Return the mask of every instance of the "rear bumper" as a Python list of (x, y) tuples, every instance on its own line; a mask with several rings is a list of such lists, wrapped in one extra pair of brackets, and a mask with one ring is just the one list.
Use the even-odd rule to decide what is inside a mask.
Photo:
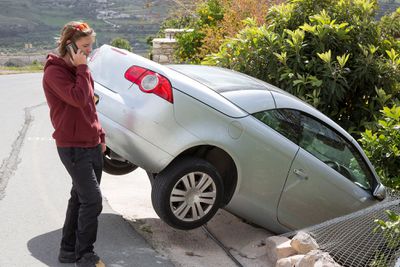
[(106, 143), (109, 148), (132, 163), (144, 169), (149, 172), (157, 173), (164, 169), (173, 159), (174, 157), (162, 149), (156, 146), (145, 139), (129, 130), (105, 116), (98, 111), (98, 115), (102, 126), (105, 130), (106, 134)]

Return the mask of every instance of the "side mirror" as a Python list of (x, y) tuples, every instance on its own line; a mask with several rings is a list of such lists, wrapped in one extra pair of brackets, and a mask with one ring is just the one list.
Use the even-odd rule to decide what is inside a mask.
[(384, 185), (380, 183), (376, 186), (376, 187), (373, 193), (373, 196), (378, 199), (381, 200), (385, 199), (386, 197), (386, 189)]

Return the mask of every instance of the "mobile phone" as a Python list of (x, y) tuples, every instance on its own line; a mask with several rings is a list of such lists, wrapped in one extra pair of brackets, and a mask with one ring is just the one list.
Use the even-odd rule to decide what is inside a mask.
[(66, 48), (69, 54), (70, 52), (71, 54), (70, 50), (72, 46), (72, 48), (76, 54), (78, 50), (78, 48), (74, 42), (72, 42), (70, 43), (66, 46)]

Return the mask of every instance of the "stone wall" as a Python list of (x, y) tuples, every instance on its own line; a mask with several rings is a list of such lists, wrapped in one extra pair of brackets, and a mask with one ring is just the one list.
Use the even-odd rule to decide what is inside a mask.
[(176, 34), (194, 31), (191, 29), (166, 29), (165, 32), (165, 38), (157, 38), (153, 39), (152, 60), (158, 63), (162, 64), (166, 64), (175, 63), (174, 57), (174, 53), (176, 48), (176, 44), (177, 42), (175, 38)]

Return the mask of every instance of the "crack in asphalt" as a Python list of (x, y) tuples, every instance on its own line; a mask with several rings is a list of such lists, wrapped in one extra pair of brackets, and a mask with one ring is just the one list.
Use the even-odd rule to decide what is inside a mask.
[(26, 136), (26, 134), (30, 126), (34, 119), (33, 114), (32, 116), (31, 111), (37, 108), (46, 104), (46, 102), (33, 106), (24, 108), (25, 115), (25, 119), (22, 128), (19, 132), (17, 137), (12, 145), (12, 149), (8, 157), (2, 161), (0, 168), (0, 201), (4, 198), (5, 194), (5, 190), (7, 186), (9, 180), (13, 175), (17, 169), (17, 167), (21, 160), (20, 161), (19, 155), (22, 148), (23, 142)]

